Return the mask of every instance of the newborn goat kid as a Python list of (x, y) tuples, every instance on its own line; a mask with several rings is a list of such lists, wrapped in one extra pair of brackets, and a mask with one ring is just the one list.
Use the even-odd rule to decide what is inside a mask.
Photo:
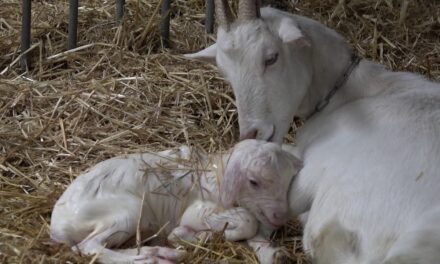
[[(184, 251), (163, 247), (142, 247), (138, 253), (136, 249), (112, 250), (106, 248), (120, 246), (135, 235), (138, 229), (142, 231), (143, 237), (149, 237), (163, 227), (171, 240), (181, 239), (194, 239), (197, 232), (207, 230), (222, 231), (226, 225), (225, 236), (228, 240), (250, 239), (256, 235), (258, 226), (255, 217), (265, 226), (273, 229), (283, 225), (287, 218), (287, 193), (291, 179), (297, 172), (302, 163), (289, 153), (282, 151), (278, 144), (252, 140), (246, 140), (236, 145), (232, 153), (208, 156), (184, 146), (176, 151), (169, 150), (153, 154), (135, 154), (109, 159), (98, 164), (85, 174), (77, 178), (67, 189), (54, 206), (51, 223), (51, 238), (58, 242), (67, 244), (87, 255), (99, 254), (101, 262), (173, 263), (183, 258)], [(258, 251), (258, 257), (262, 259), (273, 259)], [(251, 246), (264, 251), (252, 241)], [(227, 210), (217, 205), (220, 200)], [(276, 254), (268, 249), (268, 254)], [(227, 164), (225, 170), (222, 164)]]

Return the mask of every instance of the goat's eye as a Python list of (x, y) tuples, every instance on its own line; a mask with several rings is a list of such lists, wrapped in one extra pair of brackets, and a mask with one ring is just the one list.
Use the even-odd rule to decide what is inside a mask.
[(275, 64), (278, 58), (278, 53), (276, 53), (272, 55), (267, 59), (265, 61), (265, 65), (266, 67), (271, 65)]
[(257, 181), (253, 180), (249, 180), (250, 185), (254, 187), (259, 187), (259, 185)]

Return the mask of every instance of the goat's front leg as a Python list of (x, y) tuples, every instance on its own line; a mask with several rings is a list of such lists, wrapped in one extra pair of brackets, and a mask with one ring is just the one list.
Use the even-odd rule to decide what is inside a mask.
[(210, 229), (214, 231), (224, 231), (225, 239), (229, 241), (235, 241), (249, 239), (253, 237), (257, 234), (258, 228), (258, 222), (254, 216), (250, 212), (244, 208), (239, 207), (235, 207), (218, 213), (214, 213), (210, 215), (206, 218), (206, 222)]
[(280, 264), (293, 263), (293, 260), (289, 257), (285, 248), (279, 247), (274, 247), (269, 239), (270, 231), (263, 228), (259, 230), (257, 235), (252, 238), (247, 240), (247, 243), (254, 251), (260, 264)]
[(218, 209), (217, 205), (211, 202), (207, 201), (202, 201), (198, 200), (192, 204), (186, 209), (181, 218), (179, 226), (173, 229), (169, 235), (168, 240), (173, 243), (177, 243), (179, 239), (180, 240), (195, 242), (199, 239), (198, 234), (209, 229), (205, 222), (206, 217), (214, 212)]
[(262, 228), (258, 230), (259, 225), (257, 220), (250, 212), (243, 208), (239, 207), (229, 209), (223, 211), (219, 211), (219, 206), (213, 202), (205, 201), (197, 201), (185, 210), (180, 223), (180, 226), (174, 229), (168, 238), (171, 242), (175, 242), (179, 239), (190, 241), (195, 241), (198, 239), (197, 234), (203, 231), (224, 231), (225, 239), (229, 241), (247, 240), (248, 245), (254, 250), (260, 263), (263, 264), (283, 264), (291, 262), (286, 252), (283, 248), (273, 246), (268, 238), (271, 231)]
[(245, 208), (234, 208), (222, 211), (218, 205), (209, 201), (196, 201), (185, 211), (180, 222), (180, 226), (174, 229), (168, 238), (171, 242), (175, 242), (178, 238), (189, 241), (193, 241), (198, 239), (197, 234), (204, 231), (224, 231), (225, 239), (229, 241), (234, 241), (248, 239), (254, 237), (258, 229), (258, 222)]

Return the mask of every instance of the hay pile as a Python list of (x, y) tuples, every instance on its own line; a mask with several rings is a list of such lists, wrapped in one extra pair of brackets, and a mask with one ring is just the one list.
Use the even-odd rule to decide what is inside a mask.
[[(237, 116), (231, 91), (214, 67), (184, 60), (179, 54), (185, 51), (193, 51), (212, 43), (214, 37), (205, 35), (203, 26), (204, 9), (202, 0), (173, 0), (171, 28), (172, 47), (169, 51), (162, 48), (158, 34), (158, 0), (127, 0), (126, 15), (121, 27), (114, 24), (114, 1), (83, 0), (79, 13), (78, 52), (64, 53), (67, 42), (67, 25), (68, 1), (41, 0), (33, 2), (31, 68), (29, 73), (22, 75), (17, 64), (11, 65), (19, 54), (21, 11), (21, 0), (3, 0), (0, 10), (0, 73), (0, 138), (0, 263), (88, 263), (90, 259), (77, 256), (66, 247), (54, 247), (48, 243), (48, 228), (52, 206), (61, 193), (74, 178), (91, 165), (119, 154), (172, 148), (184, 144), (196, 145), (210, 152), (228, 148), (236, 142), (238, 133)], [(310, 0), (306, 1), (275, 1), (292, 12), (310, 16), (338, 30), (353, 44), (361, 55), (382, 62), (394, 69), (414, 71), (438, 80), (440, 76), (440, 2), (427, 0), (411, 1), (374, 0), (363, 1)], [(251, 251), (239, 244), (225, 242), (219, 237), (213, 241), (199, 245), (187, 245), (192, 263), (217, 263), (224, 259), (228, 263), (255, 263), (255, 258)], [(293, 223), (277, 234), (277, 242), (288, 247), (297, 263), (307, 263), (301, 250), (300, 229)], [(287, 141), (294, 141), (292, 132)]]

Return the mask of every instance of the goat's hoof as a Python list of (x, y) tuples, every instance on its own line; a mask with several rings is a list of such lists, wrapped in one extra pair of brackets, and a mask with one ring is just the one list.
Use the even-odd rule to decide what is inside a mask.
[(193, 229), (189, 227), (185, 226), (179, 226), (172, 230), (168, 237), (168, 242), (169, 242), (174, 246), (178, 246), (180, 241), (183, 240), (191, 242), (195, 242), (197, 241), (196, 236), (196, 231)]
[(280, 249), (276, 251), (273, 256), (273, 264), (292, 264), (296, 263), (294, 259), (292, 259), (292, 258), (285, 249)]

